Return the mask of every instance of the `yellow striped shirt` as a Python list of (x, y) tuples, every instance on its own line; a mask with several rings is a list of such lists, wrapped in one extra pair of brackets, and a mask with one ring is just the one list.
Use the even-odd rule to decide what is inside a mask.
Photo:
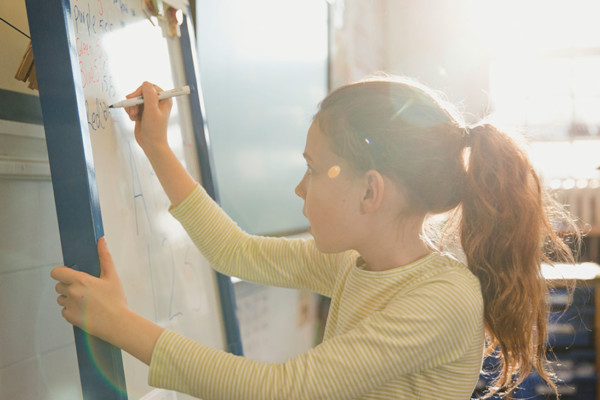
[(360, 266), (358, 253), (352, 251), (336, 254), (322, 254), (316, 248), (313, 240), (294, 240), (253, 236), (245, 233), (198, 187), (180, 204), (170, 212), (179, 219), (195, 243), (216, 270), (224, 274), (263, 284), (311, 290), (332, 298), (324, 341), (308, 352), (281, 363), (270, 364), (247, 359), (207, 347), (166, 329), (154, 348), (149, 374), (149, 385), (180, 391), (205, 399), (261, 399), (469, 399), (479, 376), (484, 341), (483, 302), (478, 280), (465, 266), (446, 254), (434, 253), (406, 266), (379, 272), (366, 270)]

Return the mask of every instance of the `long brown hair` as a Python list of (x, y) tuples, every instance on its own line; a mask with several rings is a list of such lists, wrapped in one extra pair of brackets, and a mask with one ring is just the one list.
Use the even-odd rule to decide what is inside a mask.
[(487, 395), (498, 393), (509, 395), (533, 369), (556, 391), (547, 367), (547, 285), (541, 273), (541, 262), (575, 262), (570, 249), (553, 230), (553, 215), (565, 215), (546, 193), (524, 150), (508, 135), (490, 124), (483, 123), (470, 127), (466, 126), (457, 112), (436, 93), (424, 86), (403, 78), (374, 78), (344, 86), (334, 91), (321, 103), (315, 121), (331, 142), (333, 151), (345, 159), (359, 172), (375, 169), (399, 183), (410, 201), (410, 212), (419, 215), (431, 215), (450, 212), (454, 215), (447, 224), (444, 238), (455, 238), (461, 245), (467, 265), (480, 281), (484, 303), (484, 315), (486, 330), (486, 354), (498, 356), (501, 372)]

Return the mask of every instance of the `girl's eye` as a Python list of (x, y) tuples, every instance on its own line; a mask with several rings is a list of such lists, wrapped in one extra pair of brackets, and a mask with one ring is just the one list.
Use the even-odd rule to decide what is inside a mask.
[(311, 175), (313, 171), (312, 172), (312, 168), (311, 166), (307, 164), (307, 174), (310, 175)]

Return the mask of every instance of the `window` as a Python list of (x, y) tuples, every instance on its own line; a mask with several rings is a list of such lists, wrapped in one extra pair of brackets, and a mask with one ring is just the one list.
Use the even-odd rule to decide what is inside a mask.
[(490, 57), (490, 97), (494, 113), (494, 121), (507, 128), (526, 132), (529, 139), (534, 140), (531, 147), (533, 161), (545, 177), (551, 179), (582, 178), (589, 179), (598, 177), (600, 146), (600, 80), (598, 76), (600, 69), (600, 25), (597, 20), (600, 10), (600, 2), (593, 0), (560, 1), (556, 0), (488, 0), (471, 3), (471, 11)]

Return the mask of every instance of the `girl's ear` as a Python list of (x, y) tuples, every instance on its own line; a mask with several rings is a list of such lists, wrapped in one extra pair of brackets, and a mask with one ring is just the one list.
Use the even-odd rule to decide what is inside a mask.
[(366, 214), (368, 213), (372, 213), (378, 210), (383, 200), (385, 185), (383, 177), (377, 170), (368, 170), (364, 176), (364, 182), (361, 203), (361, 211)]

